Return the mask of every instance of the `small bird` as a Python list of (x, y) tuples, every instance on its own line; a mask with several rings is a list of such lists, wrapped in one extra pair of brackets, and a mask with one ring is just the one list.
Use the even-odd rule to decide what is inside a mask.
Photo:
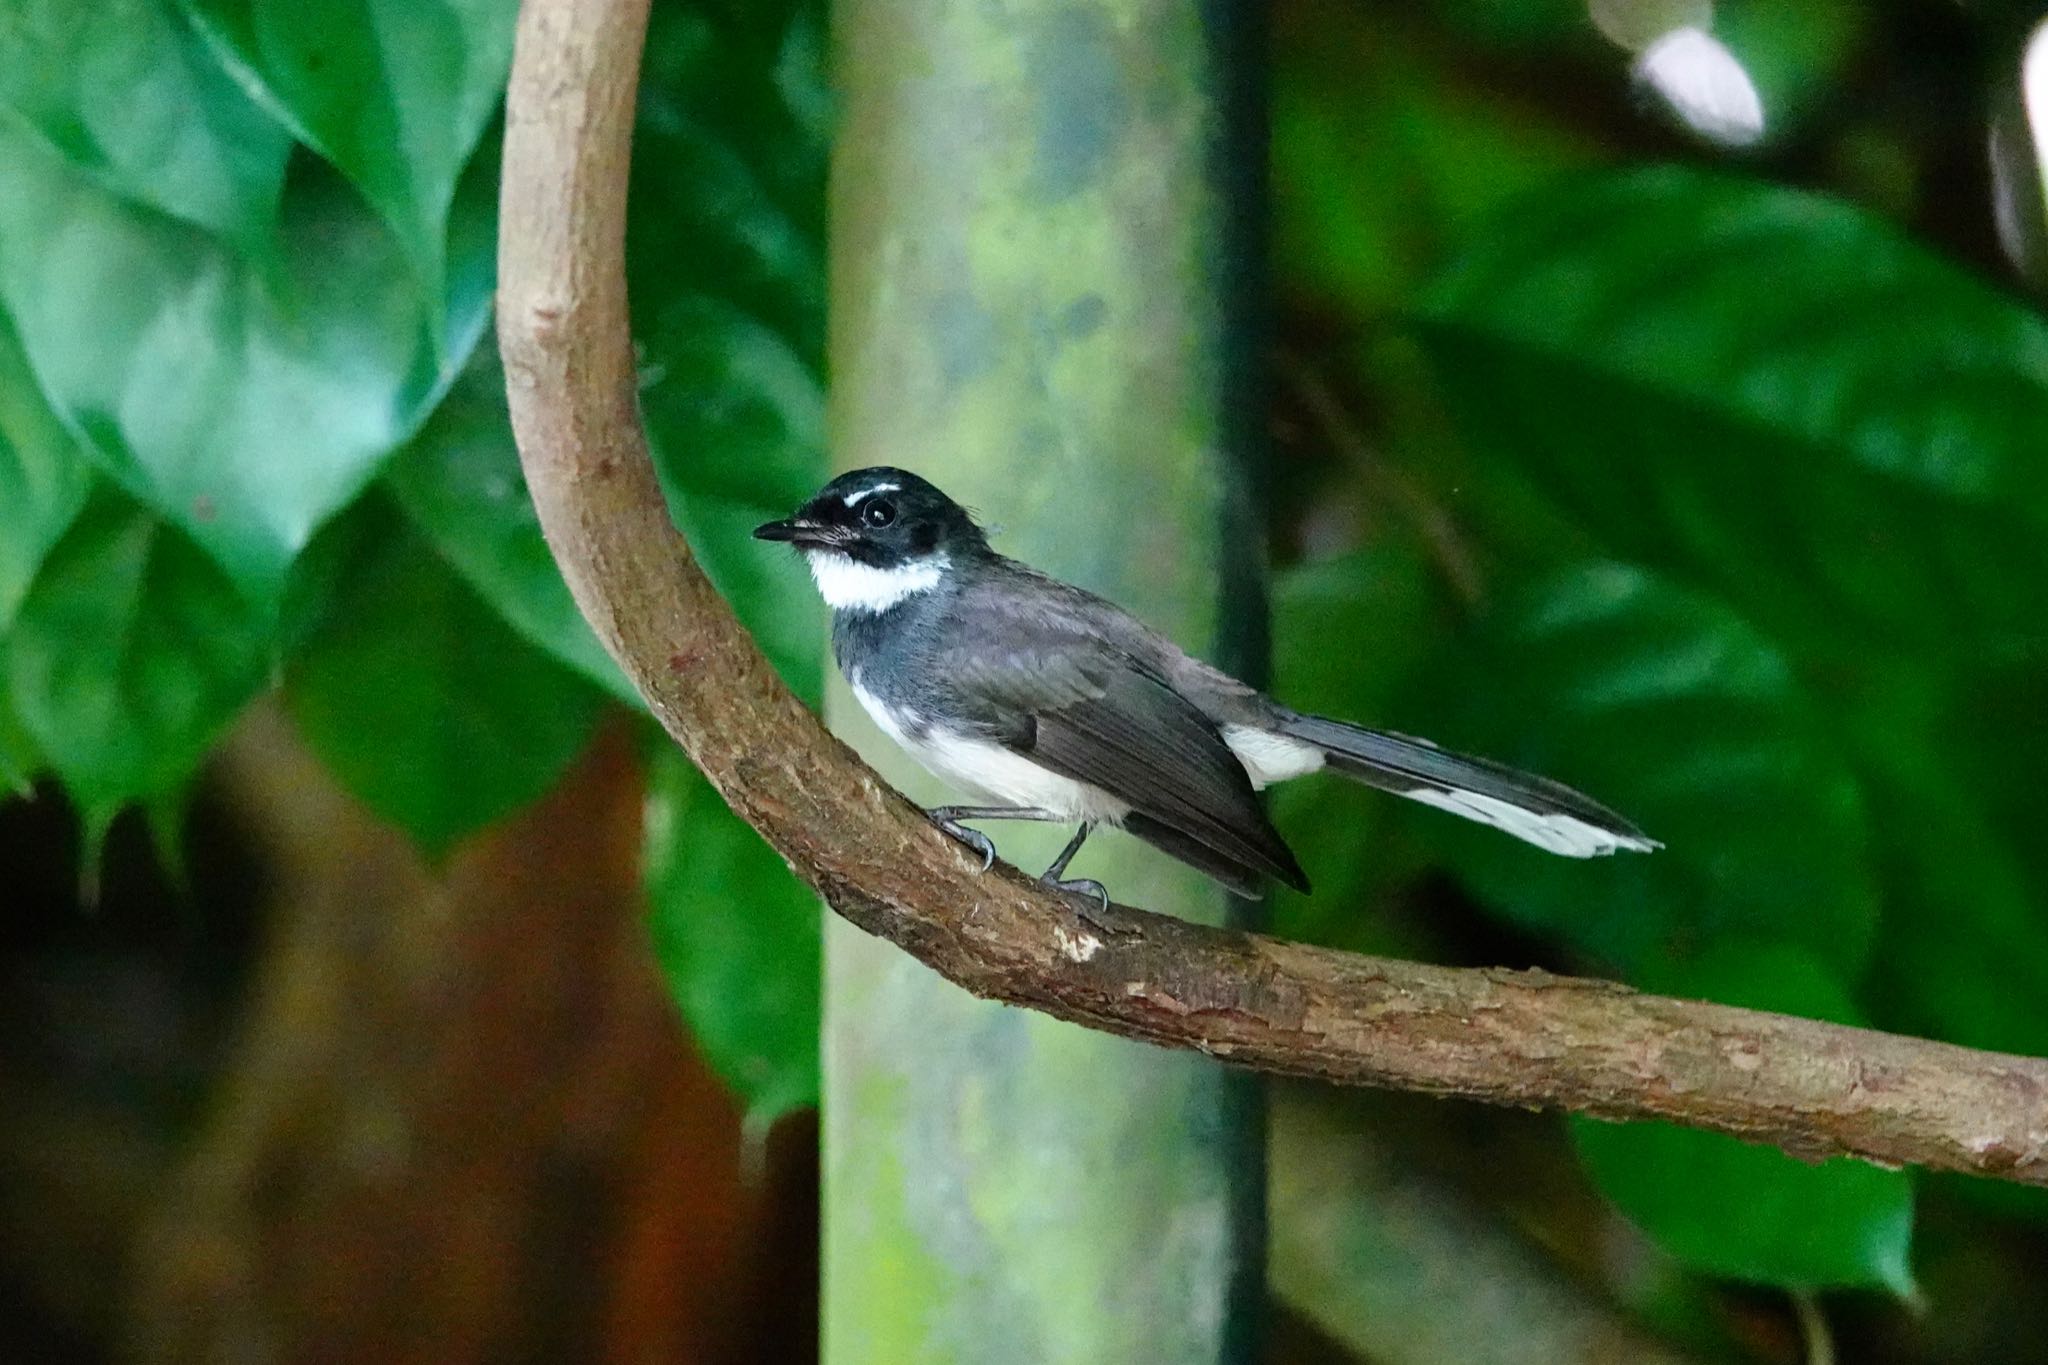
[(1620, 815), (1559, 783), (1416, 739), (1293, 711), (1188, 654), (1114, 604), (994, 552), (971, 514), (926, 480), (902, 469), (874, 466), (837, 477), (790, 517), (756, 527), (757, 539), (790, 543), (803, 555), (832, 616), (833, 653), (855, 696), (881, 729), (938, 776), (991, 805), (940, 805), (926, 814), (992, 865), (994, 845), (964, 821), (1013, 820), (1073, 823), (1077, 830), (1040, 880), (1053, 889), (1109, 900), (1099, 881), (1063, 879), (1070, 861), (1098, 825), (1119, 826), (1243, 896), (1257, 897), (1267, 875), (1305, 892), (1309, 881), (1256, 796), (1268, 785), (1323, 769), (1495, 827), (1556, 854), (1580, 858), (1661, 847)]

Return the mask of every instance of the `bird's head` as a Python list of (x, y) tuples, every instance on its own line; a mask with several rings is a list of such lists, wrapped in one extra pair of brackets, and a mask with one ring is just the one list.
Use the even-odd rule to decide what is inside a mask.
[(933, 589), (956, 563), (987, 550), (986, 538), (967, 511), (922, 477), (893, 467), (872, 467), (840, 475), (788, 518), (755, 527), (757, 539), (787, 542), (804, 554), (827, 604), (838, 610), (882, 611), (912, 595)]

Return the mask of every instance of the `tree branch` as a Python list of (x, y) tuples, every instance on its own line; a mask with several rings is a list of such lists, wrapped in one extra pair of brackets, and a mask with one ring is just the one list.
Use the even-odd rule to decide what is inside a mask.
[(548, 540), (580, 607), (657, 716), (723, 795), (843, 917), (895, 943), (965, 989), (1111, 1032), (1207, 1053), (1261, 1071), (1630, 1119), (1660, 1118), (1771, 1144), (1810, 1159), (1842, 1154), (2048, 1185), (2048, 1062), (1776, 1015), (1639, 994), (1619, 985), (1521, 971), (1453, 969), (1360, 956), (1206, 927), (1119, 906), (1087, 918), (1005, 865), (987, 873), (827, 732), (787, 690), (698, 567), (668, 516), (638, 419), (623, 264), (626, 187), (639, 54), (649, 0), (528, 0), (522, 9), (508, 103), (501, 204), (499, 337), (522, 464)]

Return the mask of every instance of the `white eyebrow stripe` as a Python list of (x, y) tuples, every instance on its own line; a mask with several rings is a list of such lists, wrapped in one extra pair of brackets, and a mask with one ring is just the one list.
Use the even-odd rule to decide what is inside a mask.
[(868, 497), (882, 493), (900, 491), (900, 486), (893, 483), (880, 484), (844, 496), (844, 505), (850, 508), (855, 506)]

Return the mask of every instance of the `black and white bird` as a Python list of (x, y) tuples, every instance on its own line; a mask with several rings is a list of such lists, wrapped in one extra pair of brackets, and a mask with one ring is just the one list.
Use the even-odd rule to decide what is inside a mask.
[(1261, 807), (1258, 790), (1326, 767), (1365, 784), (1488, 824), (1554, 853), (1579, 858), (1661, 847), (1614, 811), (1559, 783), (1404, 736), (1295, 712), (1195, 658), (1112, 603), (997, 554), (968, 512), (923, 478), (899, 469), (878, 466), (839, 476), (789, 518), (757, 527), (756, 538), (790, 543), (801, 552), (832, 615), (834, 653), (853, 693), (881, 729), (937, 775), (989, 805), (936, 807), (928, 813), (942, 828), (993, 862), (993, 844), (963, 822), (1005, 819), (1073, 823), (1078, 830), (1041, 879), (1057, 889), (1108, 898), (1099, 882), (1061, 880), (1071, 859), (1097, 825), (1117, 825), (1245, 896), (1257, 896), (1267, 875), (1305, 891), (1309, 880)]

